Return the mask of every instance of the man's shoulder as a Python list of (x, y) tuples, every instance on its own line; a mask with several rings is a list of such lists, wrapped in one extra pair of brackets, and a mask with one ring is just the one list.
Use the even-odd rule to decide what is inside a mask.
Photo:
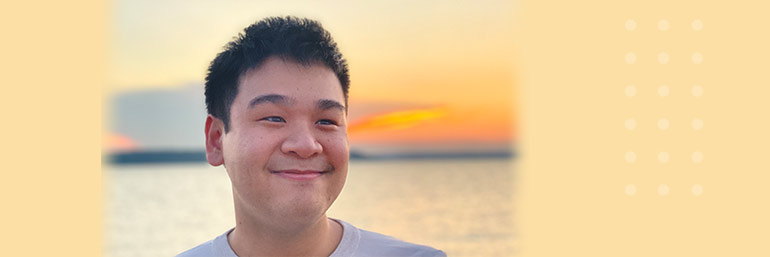
[(358, 237), (358, 242), (355, 256), (424, 256), (436, 257), (447, 256), (444, 252), (428, 246), (408, 242), (386, 235), (353, 227), (351, 224), (345, 224), (345, 228), (348, 229), (356, 230)]
[(187, 250), (175, 256), (178, 257), (201, 257), (206, 256), (208, 257), (215, 256), (212, 245), (214, 240), (210, 240), (195, 247)]
[(227, 242), (227, 234), (233, 229), (231, 229), (219, 236), (214, 239), (207, 241), (199, 245), (181, 253), (175, 257), (237, 257), (232, 251)]
[(370, 231), (365, 230), (361, 230), (361, 239), (359, 248), (368, 249), (372, 249), (373, 253), (381, 254), (381, 256), (447, 256), (444, 252), (429, 246), (407, 242), (393, 237)]

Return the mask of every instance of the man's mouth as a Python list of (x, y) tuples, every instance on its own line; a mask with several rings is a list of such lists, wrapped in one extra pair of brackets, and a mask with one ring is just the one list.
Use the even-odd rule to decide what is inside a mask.
[(319, 177), (329, 172), (328, 171), (308, 170), (301, 170), (290, 169), (286, 170), (279, 170), (271, 171), (272, 174), (277, 175), (281, 177), (297, 181), (306, 181), (314, 179)]

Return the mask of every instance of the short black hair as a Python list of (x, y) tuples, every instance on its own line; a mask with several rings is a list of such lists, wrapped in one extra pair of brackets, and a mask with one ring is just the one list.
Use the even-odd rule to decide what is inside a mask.
[(224, 122), (225, 132), (229, 131), (230, 108), (238, 92), (238, 85), (240, 77), (249, 70), (259, 67), (267, 58), (275, 56), (305, 65), (320, 63), (331, 69), (337, 77), (341, 85), (347, 109), (349, 78), (347, 63), (328, 31), (324, 29), (318, 21), (290, 16), (284, 17), (269, 17), (252, 24), (225, 46), (224, 51), (220, 52), (209, 66), (205, 84), (205, 99), (208, 114), (218, 118)]

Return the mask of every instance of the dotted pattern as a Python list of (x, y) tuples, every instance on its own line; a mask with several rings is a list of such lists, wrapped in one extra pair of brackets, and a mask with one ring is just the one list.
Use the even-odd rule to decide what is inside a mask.
[[(693, 197), (701, 197), (704, 193), (704, 186), (696, 183), (689, 185), (670, 185), (666, 183), (665, 178), (661, 178), (661, 183), (656, 187), (648, 188), (648, 186), (640, 187), (633, 183), (625, 185), (623, 191), (628, 197), (633, 197), (638, 194), (645, 195), (652, 195), (656, 193), (660, 197), (668, 196), (673, 193), (686, 193), (687, 189), (673, 190), (681, 187), (685, 188), (690, 187), (689, 191)], [(666, 19), (660, 19), (655, 24), (639, 23), (633, 19), (627, 19), (624, 23), (625, 30), (629, 33), (634, 33), (638, 27), (646, 28), (653, 27), (663, 36), (690, 28), (694, 32), (701, 33), (704, 29), (704, 22), (699, 19), (692, 20), (690, 24), (679, 24), (673, 23)], [(661, 149), (657, 152), (637, 152), (631, 149), (627, 149), (623, 157), (627, 165), (636, 165), (644, 163), (654, 162), (662, 167), (671, 162), (686, 160), (687, 156), (673, 156), (669, 151)], [(642, 60), (655, 60), (658, 65), (668, 65), (672, 60), (672, 54), (675, 62), (682, 59), (686, 61), (688, 54), (691, 65), (701, 65), (705, 63), (704, 54), (696, 49), (689, 53), (684, 53), (660, 51), (654, 56), (641, 56)], [(644, 85), (626, 84), (623, 89), (623, 93), (627, 99), (634, 99), (639, 91), (644, 95), (646, 90), (657, 90), (657, 94), (660, 99), (666, 100), (673, 91), (676, 96), (681, 97), (681, 94), (677, 95), (676, 85)], [(672, 125), (676, 128), (681, 127), (687, 127), (688, 120), (671, 120), (661, 115), (657, 120), (657, 130), (664, 133), (670, 129)], [(625, 129), (632, 135), (637, 126), (643, 128), (654, 126), (654, 120), (638, 120), (633, 117), (626, 117), (624, 124)], [(699, 84), (694, 84), (689, 87), (690, 97), (698, 99), (704, 97), (704, 87)], [(693, 133), (703, 130), (705, 124), (703, 119), (699, 117), (693, 117), (689, 122)], [(704, 162), (704, 153), (699, 150), (693, 150), (689, 157), (693, 166), (698, 165)], [(624, 56), (624, 62), (628, 65), (633, 65), (637, 63), (638, 55), (633, 51), (627, 51)]]
[(629, 151), (630, 152), (626, 152), (625, 156), (625, 160), (629, 163), (634, 163), (636, 160), (637, 159), (636, 154), (635, 152)]

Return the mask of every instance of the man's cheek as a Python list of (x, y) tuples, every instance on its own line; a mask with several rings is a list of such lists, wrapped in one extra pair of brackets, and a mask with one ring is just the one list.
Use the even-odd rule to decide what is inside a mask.
[(318, 139), (327, 150), (338, 149), (342, 146), (346, 145), (345, 142), (347, 141), (347, 137), (340, 136), (340, 134), (336, 134), (334, 135), (323, 137)]
[(330, 150), (334, 152), (335, 155), (347, 155), (349, 151), (349, 147), (347, 141), (347, 140), (342, 139), (344, 140), (337, 140), (333, 142), (330, 146)]

